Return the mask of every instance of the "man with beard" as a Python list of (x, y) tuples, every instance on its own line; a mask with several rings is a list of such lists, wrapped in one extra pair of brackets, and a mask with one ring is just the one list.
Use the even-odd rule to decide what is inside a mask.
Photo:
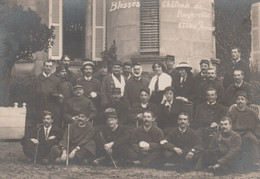
[(255, 111), (254, 111), (247, 106), (247, 96), (246, 92), (242, 91), (238, 91), (236, 95), (236, 102), (237, 106), (235, 106), (230, 112), (229, 110), (228, 116), (232, 119), (233, 129), (235, 132), (239, 133), (242, 139), (242, 143), (241, 147), (243, 154), (243, 159), (245, 163), (249, 169), (253, 166), (258, 165), (259, 159), (259, 142), (255, 134), (256, 131), (259, 124), (259, 120), (258, 116)]
[(120, 120), (117, 116), (116, 110), (113, 108), (107, 108), (105, 111), (106, 120), (106, 124), (99, 128), (99, 131), (96, 132), (95, 141), (97, 145), (97, 156), (98, 158), (93, 161), (94, 166), (95, 165), (99, 165), (104, 162), (108, 163), (108, 162), (112, 160), (109, 158), (109, 154), (112, 155), (113, 159), (118, 160), (116, 161), (124, 162), (125, 158), (125, 153), (128, 146), (128, 141), (129, 143), (130, 136), (128, 132), (125, 127), (119, 124), (118, 121)]
[(170, 131), (167, 135), (165, 140), (159, 141), (162, 146), (164, 150), (164, 157), (170, 162), (175, 162), (179, 164), (177, 165), (182, 165), (187, 168), (193, 168), (203, 148), (203, 144), (201, 138), (197, 135), (195, 131), (190, 128), (189, 127), (189, 117), (188, 113), (184, 112), (181, 112), (178, 116), (178, 128), (176, 128)]
[(235, 104), (236, 98), (236, 92), (239, 91), (245, 91), (247, 94), (248, 98), (248, 102), (249, 104), (253, 102), (254, 98), (254, 94), (253, 87), (248, 83), (244, 81), (244, 74), (242, 70), (235, 70), (234, 73), (234, 83), (230, 84), (229, 86), (226, 90), (225, 98), (225, 104), (228, 108), (229, 107), (234, 104)]
[(103, 79), (108, 73), (108, 66), (106, 62), (105, 61), (101, 61), (98, 65), (98, 69), (97, 73), (96, 73), (92, 76), (100, 81), (101, 84), (103, 80)]
[(132, 64), (129, 62), (124, 62), (123, 65), (123, 70), (122, 68), (123, 72), (123, 76), (125, 77), (125, 81), (128, 81), (132, 76), (131, 71), (132, 73)]
[(142, 76), (142, 67), (140, 63), (138, 61), (137, 63), (133, 63), (133, 67), (132, 69), (133, 73), (133, 77), (126, 82), (126, 84), (124, 94), (124, 99), (131, 107), (134, 103), (139, 102), (139, 98), (140, 90), (144, 88), (148, 88), (149, 83), (149, 79)]
[(217, 102), (217, 97), (218, 99), (217, 93), (215, 89), (210, 87), (206, 92), (206, 97), (207, 101), (201, 104), (197, 107), (193, 123), (193, 127), (198, 130), (197, 131), (198, 135), (202, 137), (204, 143), (207, 145), (209, 144), (211, 139), (210, 136), (216, 129), (218, 125), (221, 118), (227, 114), (227, 108)]
[(70, 123), (75, 122), (75, 120), (77, 116), (80, 111), (86, 111), (87, 114), (89, 114), (89, 119), (91, 120), (95, 119), (97, 113), (96, 109), (93, 104), (91, 100), (90, 100), (84, 96), (84, 91), (83, 86), (79, 85), (75, 85), (77, 86), (74, 86), (73, 96), (65, 102), (64, 106), (63, 117), (65, 121), (65, 122)]
[(230, 118), (228, 117), (223, 117), (220, 121), (220, 126), (221, 130), (218, 132), (214, 133), (209, 148), (204, 151), (195, 167), (196, 170), (201, 170), (205, 168), (206, 167), (213, 170), (214, 171), (218, 171), (227, 169), (231, 169), (235, 170), (240, 168), (237, 168), (241, 162), (241, 161), (238, 160), (239, 158), (241, 143), (241, 139), (240, 135), (232, 130), (232, 122)]
[(85, 61), (87, 62), (84, 62), (80, 70), (82, 70), (81, 71), (83, 75), (81, 78), (76, 81), (76, 84), (83, 86), (84, 90), (84, 96), (92, 101), (96, 108), (98, 109), (100, 106), (100, 93), (101, 83), (95, 78), (93, 78), (93, 74), (95, 70), (95, 66), (93, 62), (89, 61)]
[[(69, 150), (69, 155), (68, 157), (70, 161), (75, 163), (82, 164), (90, 164), (93, 160), (96, 154), (96, 145), (94, 141), (93, 140), (95, 132), (94, 128), (89, 121), (89, 118), (87, 114), (83, 111), (82, 111), (77, 114), (77, 121), (69, 126), (71, 127), (65, 131), (63, 138), (64, 139), (59, 142), (59, 145), (56, 145), (52, 147), (51, 152), (51, 157), (54, 163), (55, 162), (59, 164), (64, 163), (65, 163), (67, 156), (67, 150)], [(69, 148), (67, 148), (67, 147), (68, 137), (69, 139)], [(69, 133), (69, 138), (68, 136)]]
[(244, 80), (249, 83), (250, 81), (250, 74), (249, 63), (247, 62), (243, 59), (241, 59), (241, 49), (236, 47), (233, 47), (231, 50), (231, 55), (232, 59), (225, 65), (225, 71), (223, 84), (226, 89), (230, 84), (234, 82), (233, 73), (234, 75), (234, 70), (238, 70), (238, 69), (243, 71), (244, 73)]
[(216, 70), (213, 68), (209, 68), (207, 71), (207, 77), (206, 81), (205, 81), (200, 84), (199, 90), (200, 98), (200, 102), (198, 103), (202, 103), (207, 101), (206, 94), (207, 89), (211, 87), (215, 89), (217, 93), (218, 99), (216, 100), (220, 103), (224, 102), (223, 101), (224, 95), (224, 88), (221, 82), (221, 81), (218, 80), (216, 76)]
[(157, 127), (154, 125), (155, 119), (153, 112), (149, 111), (145, 111), (142, 117), (143, 121), (143, 125), (138, 127), (133, 130), (131, 137), (131, 142), (130, 146), (128, 150), (128, 157), (129, 161), (128, 161), (130, 164), (146, 166), (152, 165), (156, 164), (156, 160), (160, 157), (161, 153), (161, 148), (160, 143), (164, 138), (162, 130)]
[(142, 121), (143, 112), (148, 110), (153, 112), (153, 114), (157, 117), (158, 117), (159, 111), (157, 105), (156, 105), (148, 100), (150, 100), (150, 90), (147, 88), (142, 88), (139, 93), (139, 102), (134, 103), (130, 109), (129, 112), (129, 122), (128, 126), (130, 126), (130, 128), (134, 128), (137, 127), (142, 124), (143, 119)]
[(121, 97), (123, 96), (125, 87), (125, 80), (123, 76), (121, 75), (122, 67), (122, 62), (118, 61), (115, 61), (112, 66), (112, 74), (108, 75), (103, 79), (101, 87), (101, 105), (104, 106), (112, 102), (112, 88), (120, 88), (121, 90)]
[[(34, 161), (35, 154), (36, 150), (36, 145), (38, 145), (38, 149), (36, 157), (37, 161), (37, 163), (41, 163), (45, 164), (50, 160), (49, 156), (51, 149), (54, 145), (57, 145), (62, 138), (62, 130), (53, 124), (54, 119), (52, 113), (48, 111), (43, 111), (43, 115), (42, 118), (43, 124), (39, 125), (29, 132), (31, 133), (22, 140), (22, 142), (24, 154), (32, 161), (30, 162)], [(37, 136), (38, 131), (39, 129), (39, 135), (37, 139)]]
[(51, 109), (50, 103), (53, 103), (53, 100), (58, 100), (63, 97), (59, 92), (59, 85), (60, 81), (56, 76), (51, 73), (53, 68), (53, 62), (49, 60), (43, 63), (42, 73), (35, 79), (32, 90), (33, 90), (32, 94), (33, 100), (32, 106), (34, 113), (36, 116), (36, 121), (32, 122), (36, 123), (41, 120), (41, 118), (40, 114), (41, 114), (43, 110), (48, 110), (52, 112), (52, 107)]
[(173, 79), (175, 79), (177, 75), (179, 75), (178, 71), (173, 67), (175, 63), (175, 56), (171, 55), (167, 55), (165, 59), (166, 71), (166, 73), (170, 75), (171, 76), (173, 81), (175, 80)]
[(70, 70), (69, 69), (70, 63), (71, 61), (69, 56), (67, 55), (63, 55), (60, 62), (60, 65), (62, 65), (66, 67), (67, 77), (66, 75), (67, 80), (71, 82), (71, 84), (74, 84), (77, 78), (77, 75)]

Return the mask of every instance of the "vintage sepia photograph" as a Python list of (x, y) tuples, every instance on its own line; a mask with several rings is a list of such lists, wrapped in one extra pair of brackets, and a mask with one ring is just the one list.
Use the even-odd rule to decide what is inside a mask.
[(125, 178), (130, 179), (187, 178), (260, 178), (260, 0), (0, 0), (0, 178), (73, 179), (96, 179)]

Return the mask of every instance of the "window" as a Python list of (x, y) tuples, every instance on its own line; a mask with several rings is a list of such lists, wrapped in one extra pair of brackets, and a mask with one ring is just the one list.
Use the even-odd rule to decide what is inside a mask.
[(159, 0), (144, 0), (140, 1), (140, 49), (140, 53), (143, 55), (158, 55), (159, 53)]

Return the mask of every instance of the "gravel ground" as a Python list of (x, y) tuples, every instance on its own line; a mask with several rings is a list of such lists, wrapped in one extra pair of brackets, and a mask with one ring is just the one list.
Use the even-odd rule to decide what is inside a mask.
[[(68, 167), (64, 166), (55, 166), (51, 168), (47, 167), (43, 165), (38, 165), (28, 164), (23, 162), (25, 158), (22, 151), (22, 148), (19, 142), (15, 141), (7, 142), (3, 140), (0, 144), (0, 178), (27, 178), (34, 178), (32, 179), (41, 178), (45, 179), (46, 178), (50, 179), (63, 178), (63, 179), (70, 178), (85, 178), (89, 179), (94, 178), (100, 178), (104, 179), (111, 178), (129, 178), (133, 179), (138, 178), (182, 178), (186, 179), (193, 178), (220, 178), (219, 176), (215, 176), (211, 173), (203, 172), (193, 172), (179, 173), (175, 171), (151, 169), (138, 168), (132, 167), (124, 168), (126, 167), (120, 167), (117, 169), (110, 167), (102, 167), (82, 166), (72, 165)], [(225, 176), (221, 176), (221, 178), (256, 178), (260, 178), (260, 172), (253, 172), (246, 174), (230, 174)]]

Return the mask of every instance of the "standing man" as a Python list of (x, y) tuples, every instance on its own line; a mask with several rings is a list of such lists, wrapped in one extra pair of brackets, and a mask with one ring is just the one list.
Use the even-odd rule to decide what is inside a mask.
[(234, 83), (233, 73), (234, 75), (234, 70), (238, 70), (238, 69), (243, 71), (244, 73), (244, 79), (246, 82), (250, 82), (250, 74), (249, 63), (247, 62), (243, 59), (241, 59), (241, 49), (237, 47), (233, 47), (231, 50), (231, 55), (232, 59), (225, 65), (225, 71), (223, 84), (226, 89), (233, 81)]
[(155, 119), (153, 112), (149, 111), (145, 111), (143, 114), (143, 125), (138, 127), (133, 130), (131, 138), (131, 143), (128, 152), (128, 156), (129, 162), (135, 165), (140, 165), (147, 166), (152, 163), (155, 164), (154, 162), (160, 157), (161, 153), (161, 148), (160, 143), (164, 138), (162, 130), (157, 127), (154, 125)]
[(122, 67), (122, 62), (118, 61), (115, 61), (112, 66), (112, 74), (110, 74), (105, 77), (104, 78), (102, 82), (101, 89), (101, 105), (104, 106), (112, 102), (112, 88), (120, 88), (121, 90), (121, 97), (123, 96), (125, 88), (125, 78), (121, 75)]
[(124, 99), (131, 107), (134, 103), (139, 102), (139, 98), (140, 90), (146, 88), (148, 88), (149, 83), (149, 79), (142, 76), (142, 67), (140, 63), (133, 63), (133, 67), (132, 69), (133, 73), (133, 77), (129, 79), (126, 83), (124, 95)]
[(80, 70), (82, 70), (81, 71), (83, 75), (81, 78), (76, 81), (76, 84), (83, 86), (84, 90), (84, 96), (92, 101), (93, 103), (97, 109), (100, 107), (100, 91), (101, 85), (100, 81), (95, 78), (93, 78), (94, 70), (95, 72), (95, 67), (94, 63), (90, 61), (85, 61), (87, 62), (84, 62)]
[(177, 75), (179, 75), (178, 71), (173, 67), (175, 63), (175, 56), (171, 55), (167, 55), (165, 59), (166, 69), (166, 73), (170, 75), (171, 76), (173, 81), (175, 80), (173, 79), (175, 79)]
[(220, 121), (220, 128), (222, 129), (214, 134), (208, 149), (205, 150), (205, 151), (200, 158), (197, 164), (195, 169), (197, 170), (201, 170), (207, 167), (214, 170), (214, 171), (226, 169), (234, 169), (238, 166), (241, 161), (238, 160), (239, 158), (241, 143), (241, 139), (240, 135), (232, 130), (232, 122), (230, 118), (228, 117), (223, 117)]
[(69, 56), (67, 55), (63, 55), (60, 62), (62, 66), (63, 64), (66, 68), (67, 76), (67, 80), (71, 82), (73, 84), (74, 84), (77, 78), (77, 75), (73, 72), (70, 70), (69, 69), (70, 63), (71, 61)]
[(96, 73), (95, 73), (93, 77), (99, 80), (100, 82), (101, 84), (103, 80), (103, 79), (108, 73), (108, 66), (106, 62), (105, 61), (101, 61), (98, 65), (98, 69)]
[(225, 104), (228, 108), (229, 107), (234, 104), (235, 104), (236, 99), (236, 95), (237, 91), (244, 91), (247, 93), (248, 99), (248, 103), (250, 104), (253, 102), (254, 98), (254, 93), (253, 88), (250, 83), (245, 82), (244, 79), (244, 74), (242, 70), (234, 70), (234, 82), (231, 84), (229, 86), (226, 90), (225, 99)]
[(247, 106), (247, 96), (246, 92), (242, 91), (238, 91), (236, 97), (236, 102), (237, 106), (235, 106), (230, 112), (229, 110), (228, 116), (232, 119), (233, 129), (235, 131), (241, 135), (242, 141), (241, 149), (244, 154), (243, 157), (246, 163), (248, 168), (249, 168), (253, 165), (257, 164), (259, 161), (259, 142), (255, 134), (257, 127), (259, 123), (259, 119), (258, 116), (255, 111), (254, 111)]
[(123, 76), (125, 77), (125, 81), (128, 81), (132, 76), (131, 71), (132, 73), (132, 64), (129, 62), (124, 62), (123, 65)]
[(40, 114), (41, 114), (43, 110), (47, 110), (52, 111), (49, 104), (54, 102), (52, 101), (61, 98), (63, 98), (63, 96), (59, 94), (59, 85), (60, 81), (56, 76), (51, 73), (53, 68), (53, 64), (51, 60), (48, 60), (43, 62), (42, 73), (38, 75), (33, 84), (33, 104), (34, 112), (36, 116), (36, 120), (41, 121), (41, 117)]

